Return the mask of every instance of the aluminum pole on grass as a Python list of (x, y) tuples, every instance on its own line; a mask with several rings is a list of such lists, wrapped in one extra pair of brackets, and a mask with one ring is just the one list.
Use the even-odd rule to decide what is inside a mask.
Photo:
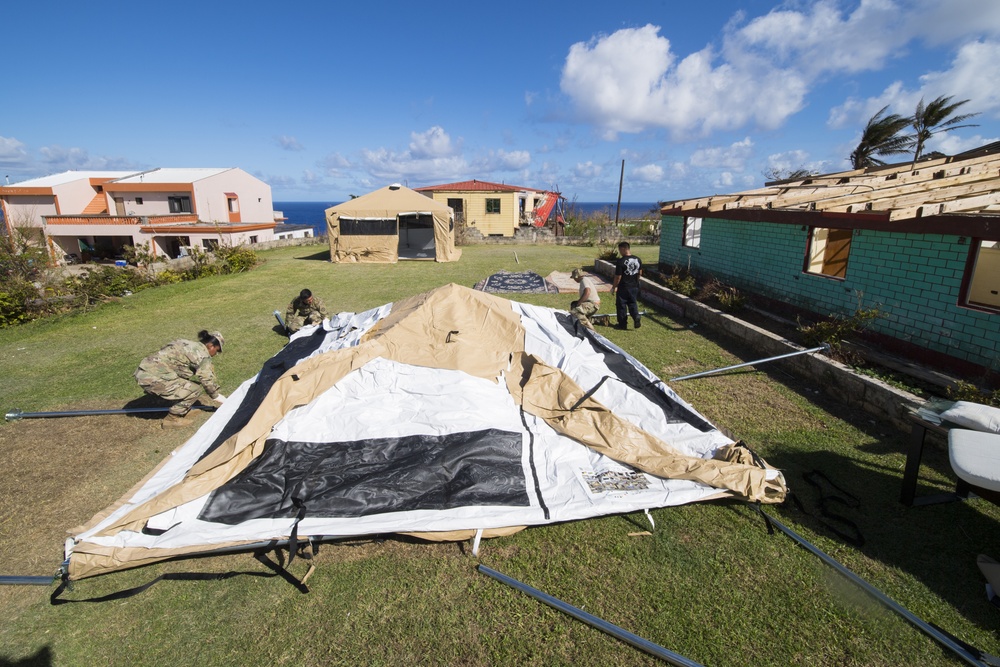
[[(15, 409), (5, 414), (6, 421), (16, 421), (22, 419), (69, 417), (104, 415), (135, 414), (142, 414), (165, 413), (169, 411), (170, 406), (164, 407), (134, 408), (91, 410), (38, 412), (25, 412)], [(211, 411), (216, 410), (214, 406), (193, 405), (192, 409)]]
[(672, 382), (701, 377), (713, 374), (768, 362), (821, 351), (828, 351), (830, 348), (829, 344), (824, 343), (823, 345), (813, 348), (748, 362), (688, 375), (672, 378), (667, 381)]
[(863, 589), (887, 607), (894, 611), (922, 631), (953, 652), (968, 663), (977, 667), (983, 667), (987, 664), (973, 655), (966, 647), (959, 644), (951, 636), (919, 618), (895, 601), (856, 574), (773, 517), (773, 516), (760, 510), (768, 521), (800, 545), (818, 557), (845, 577)]
[(477, 568), (480, 572), (531, 596), (559, 610), (647, 653), (674, 665), (682, 667), (702, 667), (701, 663), (696, 662), (636, 635), (567, 603), (483, 565), (478, 565)]

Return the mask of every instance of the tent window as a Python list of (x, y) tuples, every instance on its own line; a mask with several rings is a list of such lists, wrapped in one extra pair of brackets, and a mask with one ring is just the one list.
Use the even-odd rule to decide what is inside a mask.
[(702, 224), (702, 218), (698, 217), (685, 217), (684, 222), (683, 237), (682, 244), (688, 247), (699, 248)]
[(1000, 311), (1000, 241), (979, 241), (971, 243), (970, 259), (966, 273), (967, 288), (962, 305), (967, 305), (979, 308)]
[(501, 200), (498, 198), (486, 198), (486, 213), (491, 214), (497, 214), (501, 213)]
[(367, 220), (360, 220), (345, 218), (341, 217), (339, 223), (341, 236), (348, 236), (354, 235), (367, 236), (386, 235), (395, 236), (397, 233), (396, 219)]
[(811, 228), (804, 272), (842, 279), (846, 278), (846, 272), (851, 243), (852, 229)]

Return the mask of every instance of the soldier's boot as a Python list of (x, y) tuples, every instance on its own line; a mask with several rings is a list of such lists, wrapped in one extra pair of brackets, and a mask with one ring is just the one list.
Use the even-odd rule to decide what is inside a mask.
[(184, 428), (193, 425), (195, 422), (190, 416), (186, 415), (181, 416), (169, 412), (168, 415), (161, 421), (161, 427), (165, 429)]

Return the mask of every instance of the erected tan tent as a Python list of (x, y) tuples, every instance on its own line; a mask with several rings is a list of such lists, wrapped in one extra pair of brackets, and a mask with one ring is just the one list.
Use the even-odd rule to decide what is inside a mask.
[(193, 436), (123, 498), (71, 533), (66, 548), (68, 579), (78, 579), (176, 557), (286, 542), (400, 533), (432, 539), (464, 539), (505, 535), (525, 527), (727, 497), (769, 503), (785, 499), (784, 477), (712, 425), (639, 362), (566, 312), (522, 303), (455, 285), (448, 286), (361, 313), (342, 313), (326, 323), (302, 328), (253, 378), (243, 383)]
[(399, 259), (433, 259), (440, 262), (457, 261), (462, 253), (455, 245), (455, 231), (454, 214), (450, 207), (398, 184), (394, 184), (325, 210), (332, 262), (396, 263)]

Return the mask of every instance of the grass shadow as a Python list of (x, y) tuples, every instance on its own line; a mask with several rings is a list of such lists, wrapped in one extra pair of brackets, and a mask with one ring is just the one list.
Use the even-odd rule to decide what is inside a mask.
[(295, 257), (294, 259), (298, 260), (315, 261), (323, 261), (330, 262), (330, 252), (328, 249), (326, 250), (309, 255)]

